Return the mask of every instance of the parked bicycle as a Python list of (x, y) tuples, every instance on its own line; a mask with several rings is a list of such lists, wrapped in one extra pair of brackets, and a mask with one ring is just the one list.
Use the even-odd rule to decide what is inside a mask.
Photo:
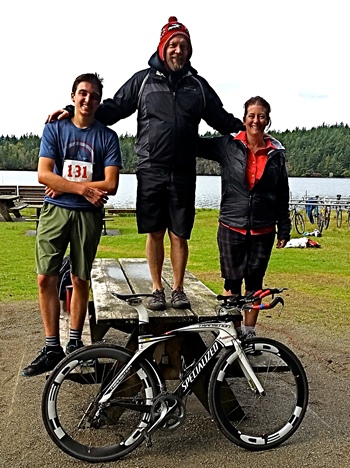
[[(242, 312), (247, 309), (270, 309), (279, 304), (283, 307), (282, 289), (263, 289), (244, 297), (237, 298), (218, 296), (220, 303), (217, 312), (217, 320), (189, 325), (155, 336), (149, 333), (148, 312), (141, 300), (150, 294), (113, 295), (125, 301), (137, 310), (139, 317), (138, 349), (135, 353), (123, 347), (104, 343), (93, 344), (68, 355), (51, 373), (46, 383), (42, 399), (42, 415), (45, 427), (53, 442), (62, 450), (71, 456), (84, 461), (103, 463), (118, 459), (133, 451), (144, 441), (150, 446), (152, 436), (158, 428), (169, 431), (179, 427), (184, 421), (186, 413), (185, 401), (201, 375), (211, 369), (208, 393), (210, 412), (216, 424), (228, 439), (239, 446), (252, 451), (259, 451), (271, 449), (286, 441), (299, 427), (304, 417), (308, 402), (308, 381), (301, 362), (289, 348), (273, 339), (258, 337), (241, 341), (237, 336), (233, 322), (242, 319)], [(196, 333), (213, 332), (213, 341), (197, 362), (182, 362), (182, 369), (176, 389), (169, 393), (161, 371), (152, 358), (154, 348), (157, 344), (189, 332)], [(272, 295), (271, 303), (256, 305), (256, 300)], [(214, 368), (209, 365), (216, 361)]]
[(347, 223), (349, 230), (350, 228), (350, 202), (347, 202), (347, 209), (346, 207), (347, 215)]
[[(323, 229), (328, 229), (330, 222), (331, 209), (330, 205), (326, 204), (320, 204), (318, 205), (317, 205), (314, 211), (314, 215), (317, 225), (319, 232), (322, 233)], [(323, 203), (325, 202), (320, 202)]]
[(336, 224), (338, 228), (340, 228), (342, 224), (342, 216), (343, 208), (340, 201), (341, 197), (341, 195), (336, 195), (338, 204), (335, 206), (336, 210)]
[(302, 235), (305, 231), (305, 224), (303, 216), (299, 210), (298, 212), (296, 205), (291, 205), (290, 208), (290, 215), (291, 219), (292, 227), (294, 226), (298, 234)]

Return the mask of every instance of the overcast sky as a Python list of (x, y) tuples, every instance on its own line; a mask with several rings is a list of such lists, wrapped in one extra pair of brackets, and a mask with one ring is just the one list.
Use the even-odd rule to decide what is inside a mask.
[[(41, 136), (46, 115), (70, 103), (71, 84), (80, 73), (97, 72), (104, 77), (104, 98), (112, 97), (122, 84), (136, 72), (147, 67), (148, 60), (157, 47), (162, 27), (173, 14), (189, 29), (193, 48), (192, 64), (217, 92), (227, 110), (242, 119), (244, 102), (252, 96), (261, 95), (271, 103), (272, 130), (281, 130), (318, 126), (323, 124), (350, 123), (349, 20), (347, 0), (300, 0), (288, 1), (234, 0), (211, 2), (180, 0), (172, 3), (155, 0), (97, 0), (61, 0), (57, 2), (46, 0), (2, 0), (0, 7), (1, 97), (0, 135), (22, 135), (32, 133)], [(136, 134), (136, 114), (112, 126), (120, 134)], [(209, 127), (201, 123), (200, 133), (204, 133)]]

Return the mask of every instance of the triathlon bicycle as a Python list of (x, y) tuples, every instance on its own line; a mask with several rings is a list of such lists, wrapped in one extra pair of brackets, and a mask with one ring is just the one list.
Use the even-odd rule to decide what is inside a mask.
[[(157, 429), (170, 430), (176, 429), (184, 421), (186, 410), (185, 401), (197, 379), (210, 367), (209, 363), (216, 363), (210, 374), (208, 397), (210, 412), (216, 424), (228, 439), (239, 446), (252, 451), (259, 451), (271, 449), (286, 441), (297, 429), (304, 418), (308, 401), (308, 382), (303, 366), (294, 353), (283, 344), (268, 338), (257, 337), (241, 341), (237, 336), (233, 322), (242, 319), (242, 311), (252, 309), (269, 309), (284, 303), (283, 298), (279, 295), (284, 289), (264, 289), (244, 297), (232, 298), (218, 296), (218, 300), (222, 301), (217, 310), (217, 320), (193, 324), (155, 336), (149, 334), (148, 312), (141, 299), (150, 294), (113, 295), (134, 307), (139, 313), (139, 326), (138, 349), (135, 353), (125, 348), (105, 343), (94, 344), (76, 351), (60, 362), (50, 375), (46, 383), (42, 399), (42, 415), (45, 427), (50, 437), (57, 446), (72, 457), (89, 462), (108, 462), (124, 456), (131, 452), (143, 442), (150, 444), (152, 435)], [(184, 364), (175, 391), (169, 392), (160, 370), (151, 357), (156, 344), (188, 332), (212, 332), (215, 338), (198, 361)], [(255, 301), (272, 294), (272, 303), (256, 305)]]

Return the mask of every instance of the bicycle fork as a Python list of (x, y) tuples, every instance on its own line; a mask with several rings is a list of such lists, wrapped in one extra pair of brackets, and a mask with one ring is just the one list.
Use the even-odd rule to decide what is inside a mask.
[(233, 353), (227, 361), (229, 365), (237, 358), (240, 367), (252, 391), (261, 395), (265, 395), (265, 391), (258, 378), (254, 372), (248, 359), (247, 358), (245, 353), (242, 348), (241, 344), (236, 341), (235, 346), (236, 353)]

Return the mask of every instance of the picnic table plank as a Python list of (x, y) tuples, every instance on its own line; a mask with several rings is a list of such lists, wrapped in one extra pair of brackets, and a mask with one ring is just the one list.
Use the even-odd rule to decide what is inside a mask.
[[(186, 268), (185, 272), (184, 285), (184, 289), (190, 300), (193, 313), (195, 314), (199, 321), (208, 320), (215, 318), (216, 314), (215, 310), (218, 303), (216, 298), (216, 294), (212, 291), (190, 272)], [(169, 261), (164, 261), (163, 270), (162, 275), (165, 282), (172, 283), (172, 275), (173, 277), (171, 262)]]
[[(152, 283), (147, 260), (143, 258), (120, 258), (119, 261), (129, 282), (134, 293), (152, 293)], [(158, 319), (164, 321), (165, 319), (184, 321), (189, 318), (193, 320), (193, 313), (189, 310), (185, 309), (181, 310), (172, 308), (170, 302), (167, 302), (167, 309), (162, 311), (153, 311), (149, 310), (150, 322), (157, 318)], [(172, 279), (170, 283), (164, 283), (164, 289), (166, 296), (170, 299)]]
[(93, 292), (96, 318), (96, 322), (117, 318), (122, 321), (137, 320), (137, 311), (123, 301), (118, 300), (110, 293), (129, 294), (132, 292), (123, 272), (119, 264), (116, 259), (108, 258), (99, 258), (94, 261), (91, 273), (91, 283)]

